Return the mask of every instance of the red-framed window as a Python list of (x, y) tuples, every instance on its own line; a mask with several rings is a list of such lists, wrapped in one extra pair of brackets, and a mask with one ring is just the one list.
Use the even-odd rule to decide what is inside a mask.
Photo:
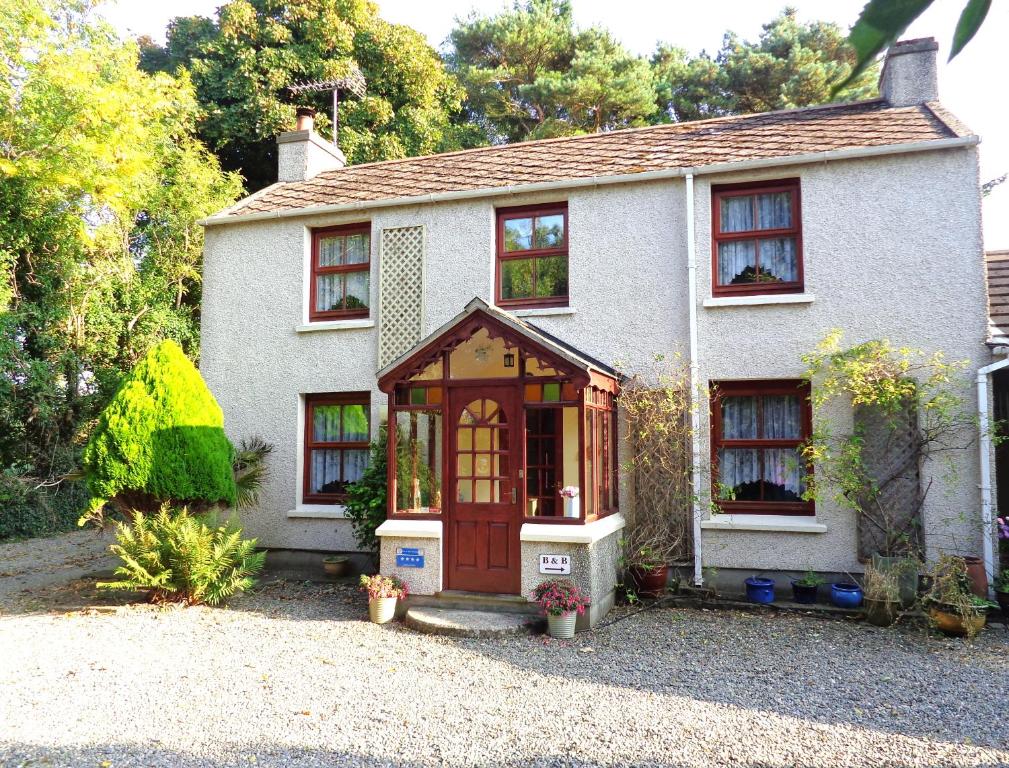
[(802, 292), (804, 287), (799, 179), (716, 186), (712, 188), (712, 294), (716, 296)]
[(501, 209), (497, 211), (496, 301), (500, 307), (537, 307), (564, 306), (568, 304), (568, 214), (566, 202), (558, 204)]
[(723, 513), (814, 515), (814, 502), (803, 500), (810, 469), (802, 457), (800, 447), (811, 435), (811, 411), (808, 380), (769, 380), (765, 381), (720, 382), (712, 384), (711, 410), (712, 482), (714, 498)]
[(305, 396), (303, 501), (317, 503), (343, 503), (346, 499), (346, 487), (360, 479), (369, 462), (370, 422), (370, 393), (343, 393), (311, 394)]
[(370, 225), (366, 223), (316, 230), (312, 234), (312, 269), (310, 294), (309, 317), (310, 321), (369, 317), (370, 298)]

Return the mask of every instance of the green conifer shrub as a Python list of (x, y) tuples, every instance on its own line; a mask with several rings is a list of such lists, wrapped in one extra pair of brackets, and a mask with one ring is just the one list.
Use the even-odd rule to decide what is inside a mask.
[(117, 543), (109, 547), (123, 562), (115, 571), (118, 580), (98, 583), (100, 589), (146, 591), (151, 602), (176, 602), (217, 605), (237, 592), (250, 589), (255, 583), (255, 577), (263, 568), (266, 552), (256, 552), (257, 539), (241, 539), (241, 529), (230, 524), (219, 525), (213, 516), (190, 515), (187, 509), (172, 510), (166, 503), (153, 517), (137, 510), (131, 522), (119, 522), (116, 527)]
[(100, 520), (105, 505), (110, 502), (128, 515), (132, 510), (157, 511), (162, 504), (187, 505), (197, 511), (236, 503), (236, 488), (233, 470), (234, 449), (223, 431), (223, 413), (193, 364), (174, 341), (163, 341), (153, 347), (124, 380), (101, 416), (83, 453), (82, 465), (92, 499), (80, 523), (91, 519)]

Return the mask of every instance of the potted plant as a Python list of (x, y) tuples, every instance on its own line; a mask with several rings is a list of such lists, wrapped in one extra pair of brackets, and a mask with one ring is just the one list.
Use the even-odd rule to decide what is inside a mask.
[(884, 571), (892, 573), (897, 582), (901, 607), (906, 609), (912, 606), (917, 599), (920, 562), (915, 556), (905, 555), (886, 555), (876, 552), (872, 554), (871, 565), (877, 571)]
[(811, 569), (808, 569), (802, 577), (792, 580), (793, 596), (794, 602), (804, 604), (812, 604), (816, 603), (819, 587), (825, 583), (824, 579)]
[(370, 576), (362, 574), (360, 580), (361, 590), (367, 592), (369, 599), (369, 613), (371, 621), (377, 624), (383, 624), (392, 620), (395, 614), (397, 600), (408, 596), (408, 588), (405, 582), (394, 576), (385, 576), (378, 574)]
[(579, 488), (575, 486), (566, 486), (559, 491), (559, 494), (563, 500), (563, 516), (566, 518), (578, 518), (580, 514)]
[(856, 608), (861, 605), (863, 597), (863, 592), (861, 587), (857, 583), (851, 582), (840, 582), (832, 584), (831, 590), (831, 601), (836, 607), (845, 608)]
[(892, 569), (880, 569), (870, 563), (866, 565), (863, 580), (863, 589), (866, 620), (873, 625), (883, 627), (892, 625), (896, 620), (902, 606), (901, 585), (899, 579), (899, 571)]
[(574, 636), (577, 616), (583, 613), (590, 604), (590, 599), (571, 580), (549, 580), (540, 583), (534, 589), (532, 595), (535, 602), (540, 606), (547, 618), (549, 635), (554, 638), (569, 639)]
[(937, 561), (930, 572), (930, 587), (923, 600), (933, 625), (946, 635), (973, 637), (980, 632), (985, 623), (987, 609), (997, 604), (974, 594), (972, 581), (963, 558), (944, 554)]
[(627, 558), (628, 573), (639, 597), (657, 598), (663, 595), (667, 588), (669, 567), (658, 551), (650, 546), (643, 546), (632, 549)]
[(775, 596), (775, 580), (758, 576), (754, 576), (744, 580), (745, 590), (746, 596), (749, 601), (760, 604), (768, 604), (774, 602)]
[(994, 587), (996, 600), (1001, 610), (1004, 620), (1009, 624), (1009, 567), (1001, 571), (995, 582)]
[(333, 577), (341, 577), (346, 575), (349, 569), (350, 563), (349, 556), (343, 555), (331, 555), (323, 558), (323, 567), (326, 574)]

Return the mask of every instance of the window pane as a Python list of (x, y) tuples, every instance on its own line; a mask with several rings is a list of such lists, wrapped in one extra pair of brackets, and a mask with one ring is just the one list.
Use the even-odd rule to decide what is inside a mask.
[(396, 509), (401, 512), (428, 514), (439, 514), (442, 503), (442, 485), (441, 481), (443, 432), (441, 412), (435, 411), (396, 413), (396, 453), (397, 489)]
[(368, 234), (362, 233), (348, 236), (345, 238), (345, 263), (350, 264), (357, 264), (369, 262), (370, 238)]
[(753, 195), (742, 196), (724, 197), (720, 198), (720, 232), (727, 233), (754, 230), (753, 211)]
[(533, 247), (533, 218), (526, 218), (506, 219), (504, 223), (504, 251), (514, 251), (527, 250)]
[(753, 241), (735, 241), (718, 243), (718, 285), (725, 285), (755, 282), (757, 277), (755, 251), (755, 245)]
[(341, 476), (341, 450), (312, 450), (311, 455), (310, 488), (311, 493), (320, 494), (328, 494), (340, 492), (344, 487)]
[(370, 277), (369, 272), (365, 271), (348, 273), (346, 279), (347, 290), (346, 305), (346, 309), (367, 309), (369, 302), (369, 287)]
[(316, 311), (330, 311), (343, 309), (344, 275), (321, 275), (316, 277)]
[(721, 498), (742, 501), (760, 501), (760, 483), (759, 450), (746, 448), (721, 448), (718, 452), (718, 472), (719, 494)]
[(343, 237), (336, 236), (332, 237), (321, 237), (318, 242), (319, 253), (318, 258), (318, 262), (319, 266), (324, 267), (338, 266), (343, 264), (345, 240)]
[(501, 262), (502, 266), (501, 291), (503, 299), (528, 298), (533, 295), (533, 271), (534, 261), (530, 259), (509, 259)]
[(345, 450), (344, 453), (343, 479), (347, 482), (356, 482), (361, 479), (364, 471), (368, 467), (369, 453), (367, 450)]
[(791, 204), (791, 192), (781, 192), (757, 195), (758, 219), (758, 229), (772, 229), (787, 228), (792, 226)]
[(313, 405), (312, 409), (313, 431), (312, 442), (340, 442), (340, 421), (341, 405)]
[(457, 456), (457, 475), (460, 477), (473, 477), (473, 458), (472, 454), (462, 454)]
[[(492, 501), (491, 494), (491, 482), (488, 480), (477, 480), (475, 483), (475, 501), (478, 503), (488, 503)], [(498, 498), (494, 498), (493, 501), (497, 502)]]
[(756, 439), (758, 435), (758, 424), (757, 401), (756, 397), (746, 396), (732, 396), (722, 398), (722, 433), (723, 439)]
[(763, 413), (764, 437), (771, 439), (802, 439), (802, 412), (800, 398), (796, 395), (775, 395), (763, 397)]
[(794, 282), (798, 280), (798, 268), (795, 250), (795, 238), (777, 238), (773, 239), (760, 241), (760, 281), (768, 282), (777, 281)]
[(537, 259), (536, 269), (537, 273), (536, 282), (536, 297), (559, 297), (566, 296), (568, 292), (568, 265), (566, 256), (550, 256)]
[(800, 455), (797, 449), (787, 448), (764, 449), (764, 501), (773, 501), (797, 502), (802, 501), (801, 496), (805, 489), (805, 474)]
[(365, 441), (369, 440), (368, 415), (367, 406), (360, 404), (343, 405), (343, 440), (348, 442)]
[(535, 224), (535, 248), (549, 248), (562, 247), (565, 241), (564, 222), (563, 213), (553, 215), (536, 217)]

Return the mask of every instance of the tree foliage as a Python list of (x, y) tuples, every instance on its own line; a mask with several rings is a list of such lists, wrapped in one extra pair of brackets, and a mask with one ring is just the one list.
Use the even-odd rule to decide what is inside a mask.
[(630, 54), (605, 29), (576, 30), (569, 0), (516, 0), (512, 9), (488, 18), (474, 14), (459, 23), (450, 36), (449, 66), (466, 89), (466, 114), (495, 142), (508, 142), (605, 130), (644, 124), (647, 117), (655, 111), (653, 79), (647, 62)]
[(153, 512), (167, 502), (205, 507), (219, 503), (232, 504), (236, 501), (236, 486), (232, 469), (234, 451), (223, 430), (223, 413), (198, 372), (175, 342), (163, 341), (150, 350), (125, 379), (100, 418), (83, 453), (82, 462), (92, 497), (88, 515), (99, 517), (105, 504), (112, 501), (129, 513), (136, 508)]
[(197, 107), (188, 78), (140, 72), (136, 44), (120, 42), (108, 27), (91, 19), (89, 3), (76, 0), (13, 0), (0, 15), (0, 466), (26, 479), (30, 490), (46, 492), (59, 505), (80, 501), (69, 482), (58, 484), (58, 478), (74, 467), (88, 427), (116, 389), (121, 375), (157, 340), (173, 337), (194, 356), (198, 351), (199, 285), (202, 232), (196, 220), (234, 201), (240, 189), (237, 177), (222, 173), (215, 157), (193, 138)]
[[(415, 29), (382, 21), (375, 4), (362, 0), (232, 0), (220, 6), (216, 18), (180, 17), (170, 23), (164, 47), (142, 39), (144, 68), (151, 72), (191, 73), (201, 108), (199, 136), (218, 154), (225, 168), (243, 173), (250, 192), (276, 181), (275, 135), (294, 126), (295, 99), (284, 90), (295, 82), (326, 80), (345, 76), (356, 65), (367, 80), (367, 94), (363, 99), (341, 98), (339, 114), (339, 144), (351, 164), (437, 152), (471, 145), (478, 137), (472, 130), (454, 125), (450, 118), (460, 110), (462, 93), (436, 53)], [(320, 132), (330, 133), (331, 97), (329, 93), (298, 95), (297, 103), (319, 108), (318, 125)]]
[(355, 541), (360, 549), (371, 552), (377, 552), (379, 547), (378, 538), (375, 531), (387, 518), (388, 484), (387, 431), (384, 427), (380, 432), (379, 439), (371, 443), (369, 464), (358, 481), (348, 486), (345, 516), (351, 520)]

